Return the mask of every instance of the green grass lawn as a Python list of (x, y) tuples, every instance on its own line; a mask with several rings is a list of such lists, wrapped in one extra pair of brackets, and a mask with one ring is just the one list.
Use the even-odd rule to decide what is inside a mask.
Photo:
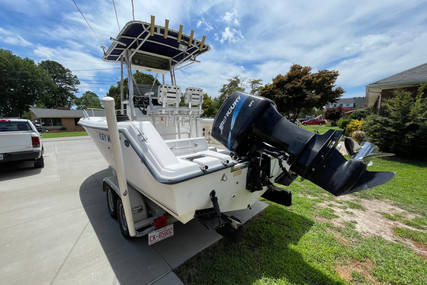
[(339, 130), (343, 130), (338, 127), (332, 127), (330, 122), (325, 125), (320, 126), (318, 125), (309, 125), (307, 126), (299, 125), (303, 128), (313, 132), (319, 132), (317, 133), (322, 134), (324, 133), (328, 130), (330, 129)]
[(191, 259), (175, 271), (185, 284), (424, 284), (427, 279), (427, 260), (402, 243), (387, 241), (379, 237), (364, 237), (356, 229), (355, 222), (345, 222), (343, 227), (336, 226), (329, 221), (337, 216), (333, 209), (326, 207), (320, 207), (319, 203), (339, 203), (347, 212), (356, 209), (364, 211), (363, 206), (359, 203), (360, 199), (387, 199), (388, 202), (417, 215), (417, 217), (409, 220), (400, 215), (387, 214), (391, 220), (400, 220), (407, 225), (412, 225), (414, 230), (398, 227), (393, 228), (396, 236), (422, 244), (426, 247), (427, 225), (427, 164), (395, 158), (374, 159), (374, 165), (369, 170), (381, 170), (397, 172), (393, 180), (382, 186), (357, 193), (353, 201), (339, 201), (333, 196), (306, 180), (300, 183), (299, 178), (287, 188), (293, 192), (293, 206), (286, 207), (273, 203), (256, 218), (245, 224), (243, 240), (239, 243), (233, 243), (224, 239)]
[(88, 134), (84, 131), (82, 132), (66, 132), (48, 133), (44, 133), (42, 134), (42, 138), (57, 138), (70, 137), (83, 136), (87, 136)]

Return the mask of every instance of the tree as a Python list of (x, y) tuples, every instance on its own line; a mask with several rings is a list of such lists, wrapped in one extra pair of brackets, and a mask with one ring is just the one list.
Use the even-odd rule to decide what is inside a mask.
[(341, 118), (343, 113), (342, 107), (340, 106), (333, 108), (327, 108), (325, 111), (325, 119), (330, 120), (334, 122), (335, 122)]
[(412, 97), (410, 92), (401, 90), (395, 91), (395, 97), (387, 100), (383, 105), (383, 112), (379, 115), (369, 115), (366, 119), (364, 128), (369, 140), (378, 146), (382, 151), (389, 152), (404, 156), (416, 157), (425, 160), (427, 159), (427, 98), (424, 90), (424, 86), (421, 86), (416, 97)]
[(44, 94), (51, 85), (48, 74), (41, 68), (36, 65), (33, 60), (26, 58), (23, 59), (9, 51), (0, 48), (0, 116), (9, 117), (22, 117), (25, 112)]
[(361, 109), (353, 111), (349, 117), (350, 120), (355, 119), (360, 120), (364, 119), (370, 114), (370, 110), (368, 109)]
[[(138, 71), (133, 74), (134, 82), (141, 84), (152, 85), (155, 80), (155, 82), (154, 86), (159, 86), (160, 82), (151, 75), (140, 72), (139, 73)], [(112, 85), (107, 93), (107, 96), (113, 97), (115, 100), (115, 106), (116, 110), (120, 109), (120, 80), (115, 87)], [(124, 92), (124, 99), (128, 99), (128, 78), (124, 78), (124, 82), (123, 86)], [(134, 91), (135, 94), (137, 94), (137, 91)]]
[(215, 116), (218, 111), (218, 105), (211, 97), (206, 94), (204, 94), (203, 97), (202, 110), (203, 108), (203, 116), (206, 117), (215, 117)]
[(303, 67), (294, 63), (286, 75), (279, 75), (274, 78), (272, 83), (260, 88), (259, 94), (274, 101), (278, 108), (279, 112), (283, 113), (290, 121), (296, 121), (301, 110), (313, 108), (321, 108), (328, 103), (335, 102), (345, 91), (340, 87), (336, 87), (335, 83), (339, 73), (336, 71), (322, 70), (316, 73), (311, 73), (311, 67)]
[(41, 103), (47, 108), (70, 107), (73, 105), (75, 98), (74, 92), (78, 91), (77, 85), (81, 84), (80, 83), (76, 75), (73, 75), (71, 71), (56, 61), (46, 60), (40, 63), (39, 66), (45, 70), (50, 74), (51, 80), (54, 84), (47, 95), (40, 98)]
[(249, 81), (251, 88), (250, 94), (258, 94), (262, 84), (262, 79), (254, 79)]
[(238, 91), (244, 92), (246, 90), (242, 87), (242, 83), (240, 77), (237, 75), (228, 80), (228, 84), (223, 84), (222, 88), (219, 91), (220, 95), (217, 102), (217, 103), (220, 107), (226, 99), (235, 92)]
[(77, 109), (83, 109), (84, 107), (91, 108), (98, 108), (98, 109), (102, 108), (101, 100), (99, 99), (98, 95), (93, 92), (89, 91), (86, 91), (80, 98), (76, 98), (75, 100), (75, 104), (77, 107)]

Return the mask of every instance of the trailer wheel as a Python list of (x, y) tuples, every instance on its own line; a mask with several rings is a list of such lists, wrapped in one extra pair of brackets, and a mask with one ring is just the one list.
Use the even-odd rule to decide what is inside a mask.
[(105, 189), (106, 195), (106, 199), (108, 211), (111, 217), (115, 219), (117, 218), (117, 195), (112, 189), (109, 185), (104, 186), (107, 188)]
[(120, 228), (122, 235), (126, 238), (130, 238), (129, 230), (127, 224), (125, 213), (122, 201), (119, 197), (119, 199), (117, 199), (117, 211)]

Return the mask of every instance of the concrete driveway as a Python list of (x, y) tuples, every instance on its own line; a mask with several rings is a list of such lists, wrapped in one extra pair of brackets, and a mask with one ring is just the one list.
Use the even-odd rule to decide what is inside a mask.
[[(0, 284), (183, 284), (172, 270), (202, 250), (219, 240), (221, 236), (207, 230), (195, 220), (185, 225), (175, 222), (175, 236), (149, 247), (146, 237), (128, 240), (122, 237), (116, 220), (111, 219), (107, 211), (105, 195), (102, 191), (102, 179), (111, 174), (105, 161), (90, 138), (86, 137), (51, 139), (43, 140), (45, 151), (45, 167), (41, 169), (34, 169), (33, 164), (27, 162), (0, 166)], [(265, 203), (257, 202), (251, 210), (237, 211), (234, 215), (246, 221), (266, 207)]]

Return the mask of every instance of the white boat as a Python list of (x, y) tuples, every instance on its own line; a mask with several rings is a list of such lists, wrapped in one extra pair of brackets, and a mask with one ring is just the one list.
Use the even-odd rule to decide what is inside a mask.
[[(287, 205), (291, 203), (290, 193), (274, 186), (273, 182), (289, 185), (298, 174), (306, 178), (337, 195), (344, 194), (375, 186), (391, 179), (390, 174), (374, 179), (366, 176), (366, 165), (360, 160), (355, 160), (345, 167), (340, 155), (334, 148), (341, 134), (334, 131), (322, 136), (308, 132), (288, 122), (278, 114), (271, 100), (242, 93), (235, 93), (224, 103), (213, 123), (212, 135), (225, 146), (209, 146), (201, 128), (203, 89), (191, 86), (184, 89), (176, 84), (175, 71), (180, 68), (198, 62), (198, 57), (209, 50), (204, 36), (202, 40), (193, 39), (193, 30), (190, 35), (182, 34), (182, 25), (178, 31), (168, 29), (168, 21), (165, 26), (155, 25), (153, 18), (151, 23), (130, 21), (114, 39), (102, 58), (106, 61), (117, 62), (127, 68), (129, 96), (121, 95), (121, 108), (117, 124), (119, 143), (123, 159), (125, 180), (130, 187), (140, 193), (148, 205), (153, 202), (164, 211), (184, 224), (196, 217), (209, 229), (221, 228), (230, 224), (236, 229), (237, 220), (223, 213), (248, 208), (263, 195), (268, 199)], [(104, 157), (115, 171), (119, 166), (112, 146), (112, 132), (106, 118), (84, 116), (79, 122), (92, 138)], [(162, 74), (161, 86), (136, 84), (131, 74), (134, 69)], [(115, 211), (115, 201), (125, 198), (127, 191), (113, 187), (118, 196), (108, 196), (110, 213)], [(170, 84), (165, 83), (165, 74), (170, 74)], [(139, 221), (150, 218), (151, 213), (146, 213)], [(135, 220), (135, 229), (141, 228)], [(135, 212), (135, 208), (131, 201), (131, 210)], [(123, 218), (130, 219), (129, 213)], [(131, 232), (130, 236), (139, 235)], [(183, 97), (185, 106), (181, 104)]]

